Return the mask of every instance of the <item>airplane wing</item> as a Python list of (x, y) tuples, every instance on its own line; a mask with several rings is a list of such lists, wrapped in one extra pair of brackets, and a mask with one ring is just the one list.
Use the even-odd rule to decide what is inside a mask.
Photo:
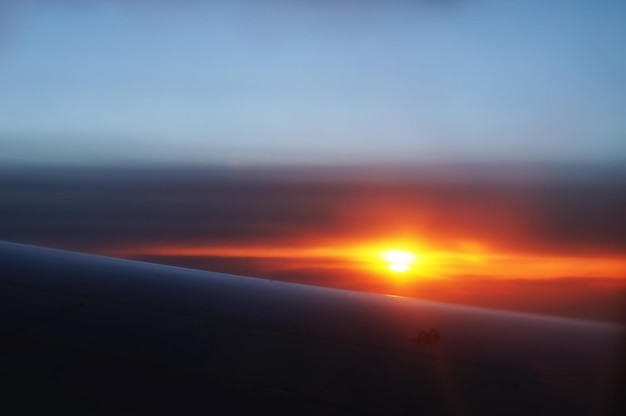
[(616, 411), (625, 329), (621, 326), (449, 305), (433, 302), (293, 284), (95, 256), (10, 243), (0, 242), (0, 414), (160, 415), (231, 414), (345, 415), (500, 414), (506, 415), (607, 414)]

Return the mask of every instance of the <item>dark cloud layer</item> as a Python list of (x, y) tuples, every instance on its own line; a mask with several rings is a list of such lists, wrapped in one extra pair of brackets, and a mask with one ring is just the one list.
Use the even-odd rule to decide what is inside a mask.
[(305, 238), (340, 239), (345, 237), (380, 238), (399, 232), (445, 246), (457, 239), (471, 239), (508, 249), (557, 253), (596, 252), (606, 254), (626, 254), (626, 180), (564, 181), (438, 181), (432, 178), (398, 181), (380, 181), (333, 178), (294, 179), (298, 173), (283, 172), (279, 175), (257, 172), (241, 175), (230, 175), (225, 171), (100, 171), (94, 172), (78, 170), (71, 172), (0, 172), (0, 239), (52, 245), (88, 251), (148, 242), (220, 244), (289, 241)]

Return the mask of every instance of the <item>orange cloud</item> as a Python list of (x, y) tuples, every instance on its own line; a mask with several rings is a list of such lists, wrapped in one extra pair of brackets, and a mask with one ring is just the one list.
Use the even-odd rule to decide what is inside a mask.
[(603, 256), (594, 254), (571, 256), (545, 254), (505, 253), (483, 249), (479, 245), (463, 244), (456, 250), (440, 250), (427, 247), (423, 244), (391, 243), (387, 242), (362, 245), (327, 246), (270, 246), (264, 245), (226, 246), (168, 245), (141, 246), (114, 250), (108, 254), (123, 257), (154, 256), (177, 256), (234, 257), (272, 260), (279, 266), (281, 260), (293, 267), (298, 264), (302, 267), (329, 268), (376, 271), (382, 273), (387, 272), (380, 257), (381, 253), (395, 249), (406, 249), (418, 255), (420, 260), (407, 274), (417, 279), (429, 278), (434, 279), (461, 276), (476, 276), (494, 278), (509, 278), (538, 279), (568, 277), (590, 277), (620, 279), (626, 279), (626, 256)]

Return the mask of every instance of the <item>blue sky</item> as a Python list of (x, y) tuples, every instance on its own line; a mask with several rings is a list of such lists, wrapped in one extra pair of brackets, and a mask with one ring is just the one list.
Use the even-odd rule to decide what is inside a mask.
[(0, 163), (13, 165), (172, 164), (415, 163), (426, 161), (461, 162), (616, 162), (626, 157), (626, 56), (622, 51), (626, 40), (626, 2), (619, 0), (569, 0), (325, 1), (301, 0), (165, 1), (22, 1), (2, 2), (0, 41)]

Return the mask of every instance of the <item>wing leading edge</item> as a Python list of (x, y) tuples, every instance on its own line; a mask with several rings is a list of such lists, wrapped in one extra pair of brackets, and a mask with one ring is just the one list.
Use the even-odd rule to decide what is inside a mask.
[(92, 414), (197, 414), (213, 413), (298, 414), (607, 414), (616, 409), (615, 397), (624, 343), (624, 328), (614, 325), (494, 311), (191, 270), (0, 242), (0, 314), (2, 402), (7, 414), (25, 412)]

